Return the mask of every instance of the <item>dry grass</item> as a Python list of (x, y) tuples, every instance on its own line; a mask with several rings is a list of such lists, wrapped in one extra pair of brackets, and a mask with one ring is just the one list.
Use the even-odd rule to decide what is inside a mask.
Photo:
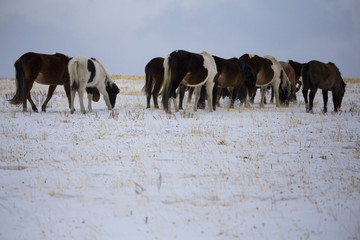
[(111, 75), (111, 78), (114, 80), (122, 79), (129, 80), (145, 80), (145, 76), (143, 75), (118, 75), (114, 74), (116, 75)]
[(344, 81), (347, 83), (360, 83), (360, 78), (344, 78)]

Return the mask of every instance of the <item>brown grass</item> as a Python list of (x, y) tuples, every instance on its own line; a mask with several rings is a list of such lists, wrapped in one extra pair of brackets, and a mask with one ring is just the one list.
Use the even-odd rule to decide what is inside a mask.
[(344, 78), (344, 81), (347, 83), (360, 83), (360, 78)]
[(116, 75), (111, 75), (111, 78), (114, 80), (122, 79), (129, 80), (145, 80), (145, 76), (143, 75), (118, 75), (114, 74)]

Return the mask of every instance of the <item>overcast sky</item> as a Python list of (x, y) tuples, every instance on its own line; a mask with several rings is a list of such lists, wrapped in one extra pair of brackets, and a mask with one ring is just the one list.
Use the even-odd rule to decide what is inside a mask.
[(302, 62), (307, 62), (314, 59), (326, 62), (331, 61), (338, 66), (344, 77), (360, 77), (360, 0), (354, 0), (193, 0), (30, 0), (0, 0), (0, 77), (15, 77), (13, 63), (23, 54), (30, 51), (52, 54), (58, 52), (71, 56), (83, 55), (98, 58), (110, 74), (130, 74), (143, 75), (146, 63), (153, 58), (160, 56), (165, 57), (174, 50), (182, 49), (194, 52), (206, 51), (214, 55), (225, 58), (238, 57), (245, 53), (254, 53), (261, 56), (272, 55), (279, 60), (286, 61), (290, 59)]

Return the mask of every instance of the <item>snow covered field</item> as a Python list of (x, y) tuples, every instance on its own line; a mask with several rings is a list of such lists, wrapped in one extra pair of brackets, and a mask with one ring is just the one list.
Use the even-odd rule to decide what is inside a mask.
[[(206, 110), (192, 111), (192, 105), (186, 104), (184, 111), (167, 116), (163, 110), (145, 110), (145, 98), (142, 94), (143, 80), (115, 80), (121, 91), (118, 96), (115, 110), (108, 111), (103, 100), (93, 104), (94, 111), (85, 115), (78, 111), (72, 116), (67, 106), (67, 101), (62, 85), (58, 87), (45, 113), (22, 112), (22, 106), (13, 106), (7, 102), (15, 90), (15, 82), (4, 78), (0, 83), (0, 158), (0, 239), (360, 239), (360, 83), (348, 83), (343, 101), (341, 113), (334, 114), (331, 93), (328, 106), (329, 113), (322, 114), (322, 94), (319, 90), (315, 99), (314, 114), (305, 113), (303, 98), (298, 91), (298, 102), (287, 108), (276, 108), (274, 104), (269, 104), (263, 109), (259, 108), (258, 101), (249, 109), (238, 105), (233, 109), (227, 109), (227, 102), (222, 100), (222, 107), (211, 113)], [(42, 102), (47, 86), (35, 85), (33, 91), (35, 102)], [(79, 105), (77, 97), (74, 105), (79, 111)]]

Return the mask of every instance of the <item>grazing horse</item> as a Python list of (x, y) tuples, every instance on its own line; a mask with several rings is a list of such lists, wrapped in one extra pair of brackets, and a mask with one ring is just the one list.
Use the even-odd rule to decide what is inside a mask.
[(153, 97), (154, 106), (157, 110), (159, 108), (158, 101), (157, 102), (158, 95), (161, 89), (163, 84), (164, 70), (163, 64), (164, 60), (164, 58), (158, 57), (149, 61), (145, 68), (145, 84), (143, 89), (145, 92), (147, 100), (147, 107), (145, 108), (150, 108), (150, 104), (151, 96)]
[(239, 58), (243, 60), (244, 62), (250, 66), (257, 75), (256, 85), (261, 87), (261, 92), (260, 107), (264, 107), (264, 98), (266, 93), (266, 89), (268, 85), (272, 85), (274, 91), (276, 102), (276, 106), (280, 108), (279, 91), (279, 87), (283, 93), (284, 97), (287, 98), (290, 96), (290, 83), (288, 78), (286, 74), (281, 66), (274, 57), (268, 55), (263, 58), (253, 54), (245, 54)]
[(42, 106), (42, 111), (46, 112), (46, 107), (54, 92), (58, 84), (59, 85), (64, 85), (65, 92), (70, 106), (70, 86), (69, 75), (67, 70), (67, 66), (70, 58), (62, 54), (58, 53), (51, 55), (28, 52), (20, 57), (14, 64), (16, 72), (16, 93), (9, 103), (17, 105), (23, 103), (23, 112), (27, 111), (27, 100), (29, 100), (33, 111), (37, 112), (38, 110), (31, 97), (30, 91), (32, 88), (34, 82), (46, 85), (50, 85), (48, 91), (47, 97)]
[[(334, 63), (329, 62), (328, 64), (313, 60), (309, 62), (303, 66), (302, 74), (303, 82), (303, 94), (306, 106), (306, 112), (313, 112), (313, 101), (318, 88), (322, 89), (323, 98), (324, 104), (324, 112), (327, 112), (328, 90), (332, 91), (334, 110), (336, 112), (340, 109), (345, 90), (346, 85), (343, 79), (339, 70)], [(308, 103), (308, 91), (310, 88), (309, 101)]]
[(288, 63), (281, 61), (279, 61), (279, 62), (284, 70), (290, 82), (291, 86), (291, 92), (289, 100), (292, 101), (296, 101), (296, 94), (297, 90), (296, 85), (297, 84), (296, 80), (296, 76), (295, 71), (292, 66)]
[[(252, 94), (255, 88), (256, 80), (256, 75), (253, 71), (251, 67), (247, 66), (245, 62), (237, 58), (225, 59), (215, 56), (213, 56), (215, 61), (218, 72), (216, 79), (215, 77), (215, 82), (218, 88), (215, 88), (215, 92), (219, 88), (228, 88), (232, 90), (231, 102), (230, 107), (233, 107), (235, 100), (237, 99), (240, 88), (244, 85), (250, 93), (248, 94)], [(247, 106), (249, 106), (249, 104), (246, 97), (245, 101)]]
[(213, 111), (212, 100), (212, 94), (214, 83), (214, 79), (217, 73), (216, 65), (213, 57), (205, 51), (199, 54), (188, 52), (183, 50), (179, 50), (171, 53), (164, 61), (164, 82), (162, 103), (166, 112), (171, 112), (169, 105), (169, 100), (173, 98), (173, 103), (175, 107), (176, 111), (178, 111), (175, 99), (176, 99), (176, 90), (180, 84), (192, 87), (196, 87), (196, 94), (194, 108), (195, 112), (197, 109), (197, 105), (200, 95), (201, 86), (206, 84), (208, 100), (209, 111)]
[(72, 114), (74, 111), (74, 100), (76, 91), (78, 91), (81, 110), (82, 113), (85, 113), (85, 110), (83, 102), (83, 95), (86, 89), (88, 96), (88, 107), (89, 111), (92, 111), (91, 102), (92, 94), (89, 88), (96, 88), (102, 94), (108, 108), (110, 110), (114, 108), (117, 94), (119, 93), (119, 89), (114, 82), (113, 82), (103, 66), (97, 59), (93, 58), (89, 59), (83, 56), (78, 56), (70, 60), (68, 65), (68, 69), (70, 77), (71, 93), (71, 104), (70, 106)]

